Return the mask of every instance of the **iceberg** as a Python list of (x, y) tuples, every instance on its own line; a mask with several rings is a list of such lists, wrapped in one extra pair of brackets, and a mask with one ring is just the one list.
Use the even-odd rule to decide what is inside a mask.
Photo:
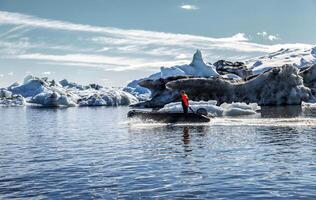
[[(171, 67), (162, 67), (160, 68), (160, 72), (156, 73), (153, 74), (146, 78), (135, 80), (129, 83), (124, 89), (124, 91), (128, 91), (129, 92), (135, 96), (140, 97), (139, 100), (143, 101), (144, 100), (148, 100), (148, 97), (151, 95), (149, 90), (139, 84), (140, 83), (147, 80), (151, 80), (166, 79), (170, 77), (184, 76), (203, 77), (218, 77), (221, 75), (215, 70), (214, 66), (206, 64), (203, 60), (201, 51), (197, 50), (193, 56), (192, 62), (190, 64), (173, 66)], [(144, 95), (146, 95), (146, 98), (144, 98)]]
[(79, 106), (112, 106), (127, 105), (134, 104), (138, 102), (138, 99), (134, 96), (124, 91), (110, 88), (103, 88), (99, 90), (91, 89), (90, 89), (78, 92), (78, 94), (81, 98), (78, 101)]
[(56, 92), (43, 92), (41, 93), (36, 95), (29, 100), (29, 103), (39, 104), (43, 106), (50, 107), (55, 107), (64, 106), (68, 107), (75, 106), (77, 105), (75, 101), (75, 99), (70, 98), (60, 93)]
[(138, 102), (137, 98), (131, 94), (120, 89), (106, 88), (96, 84), (91, 84), (87, 86), (83, 86), (76, 83), (72, 83), (65, 79), (58, 83), (53, 80), (49, 80), (46, 78), (40, 78), (29, 75), (24, 79), (23, 84), (16, 83), (7, 88), (11, 93), (15, 95), (20, 95), (21, 97), (25, 97), (28, 103), (36, 104), (49, 107), (57, 107), (64, 106), (62, 107), (83, 106), (113, 106), (134, 104)]
[(5, 88), (1, 88), (0, 91), (0, 106), (24, 106), (26, 103), (25, 98), (23, 96), (14, 94), (6, 89)]
[(303, 85), (303, 78), (299, 75), (299, 71), (294, 65), (283, 65), (285, 66), (273, 68), (273, 69), (247, 81), (237, 82), (217, 77), (206, 78), (186, 77), (181, 76), (177, 77), (170, 77), (166, 79), (150, 80), (145, 80), (140, 83), (140, 85), (151, 90), (151, 99), (147, 101), (137, 104), (134, 106), (151, 108), (158, 107), (162, 107), (166, 104), (173, 102), (179, 101), (179, 94), (181, 90), (185, 90), (191, 99), (197, 101), (206, 100), (216, 100), (219, 104), (236, 102), (255, 103), (262, 105), (298, 105), (302, 103), (302, 101), (308, 101), (313, 98), (310, 88)]
[(215, 78), (193, 78), (181, 79), (169, 82), (165, 86), (175, 93), (179, 93), (179, 91), (184, 90), (191, 96), (200, 99), (213, 100), (217, 100), (220, 104), (225, 102), (228, 103), (234, 102), (257, 103), (260, 105), (298, 105), (302, 103), (302, 101), (307, 101), (312, 97), (311, 90), (303, 84), (303, 78), (299, 75), (299, 71), (294, 65), (283, 65), (285, 66), (275, 68), (248, 81), (241, 83), (232, 83), (226, 80)]
[(23, 84), (14, 83), (13, 85), (9, 86), (8, 90), (10, 90), (13, 94), (17, 94), (21, 95), (26, 98), (28, 97), (32, 97), (44, 91), (46, 86), (47, 87), (48, 87), (48, 83), (43, 79), (38, 78), (31, 75), (29, 75), (24, 78)]

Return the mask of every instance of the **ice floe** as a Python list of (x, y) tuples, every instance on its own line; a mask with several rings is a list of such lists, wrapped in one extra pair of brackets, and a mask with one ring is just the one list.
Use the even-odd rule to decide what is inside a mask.
[[(254, 103), (252, 104), (239, 103), (223, 104), (220, 106), (216, 106), (217, 102), (212, 100), (210, 101), (189, 101), (190, 107), (195, 113), (199, 108), (203, 108), (207, 110), (207, 112), (214, 116), (233, 116), (248, 115), (252, 115), (257, 113), (256, 111), (260, 109), (260, 108), (261, 107)], [(183, 112), (181, 103), (179, 102), (174, 102), (172, 103), (167, 104), (162, 108), (157, 111), (160, 112), (168, 112), (172, 113), (177, 112)], [(193, 112), (190, 109), (189, 112)]]

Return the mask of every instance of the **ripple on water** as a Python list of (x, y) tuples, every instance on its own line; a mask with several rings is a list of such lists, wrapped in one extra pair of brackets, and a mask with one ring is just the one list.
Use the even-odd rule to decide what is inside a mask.
[[(251, 117), (235, 118), (214, 118), (211, 123), (193, 124), (161, 124), (136, 121), (128, 122), (126, 118), (127, 108), (115, 108), (46, 110), (38, 109), (6, 109), (0, 114), (2, 121), (0, 125), (0, 198), (43, 199), (43, 198), (56, 199), (64, 198), (83, 199), (208, 199), (213, 198), (236, 199), (272, 198), (295, 199), (315, 199), (316, 177), (316, 130), (314, 116), (298, 116), (296, 111), (291, 113), (291, 117), (271, 117), (255, 118)], [(267, 112), (263, 116), (270, 116)]]

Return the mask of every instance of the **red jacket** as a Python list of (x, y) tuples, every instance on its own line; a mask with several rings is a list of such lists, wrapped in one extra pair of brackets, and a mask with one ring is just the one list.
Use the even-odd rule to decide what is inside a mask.
[(185, 94), (181, 94), (181, 101), (186, 105), (184, 106), (189, 107), (189, 105), (188, 96)]

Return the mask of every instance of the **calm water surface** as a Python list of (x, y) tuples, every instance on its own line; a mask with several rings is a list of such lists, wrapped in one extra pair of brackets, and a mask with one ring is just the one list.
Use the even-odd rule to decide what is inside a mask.
[(257, 116), (232, 118), (218, 118), (207, 124), (186, 124), (170, 125), (126, 120), (127, 107), (109, 108), (79, 108), (57, 109), (29, 108), (0, 108), (0, 199), (18, 198), (23, 199), (184, 199), (208, 199), (212, 198), (233, 199), (273, 198), (278, 199), (316, 199), (316, 112), (312, 109), (302, 109), (298, 107), (278, 108), (266, 108)]

